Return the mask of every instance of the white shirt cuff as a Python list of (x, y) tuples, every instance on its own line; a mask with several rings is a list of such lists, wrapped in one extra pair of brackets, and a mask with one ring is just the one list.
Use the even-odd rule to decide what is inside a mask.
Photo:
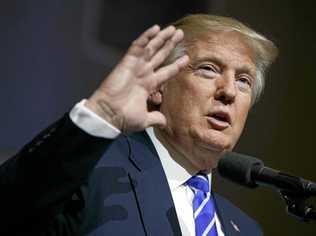
[(93, 136), (104, 138), (113, 139), (120, 135), (121, 132), (115, 127), (109, 123), (85, 106), (84, 105), (84, 104), (86, 100), (85, 98), (78, 103), (74, 106), (70, 112), (70, 118), (74, 123), (76, 125), (84, 131), (89, 134)]

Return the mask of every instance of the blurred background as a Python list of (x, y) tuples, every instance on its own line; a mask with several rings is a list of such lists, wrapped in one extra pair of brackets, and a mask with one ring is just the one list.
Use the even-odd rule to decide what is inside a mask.
[[(211, 0), (180, 1), (162, 0), (158, 1), (140, 0), (135, 1), (119, 0), (58, 0), (50, 1), (30, 0), (26, 1), (10, 0), (2, 0), (0, 4), (0, 43), (1, 47), (0, 60), (0, 163), (15, 153), (37, 133), (69, 110), (75, 103), (88, 96), (93, 91), (119, 59), (128, 46), (143, 30), (156, 23), (164, 25), (190, 13), (210, 13), (235, 17), (273, 40), (280, 49), (280, 55), (267, 77), (267, 84), (263, 98), (252, 110), (244, 133), (236, 149), (237, 151), (255, 156), (263, 159), (266, 165), (312, 180), (316, 181), (316, 157), (313, 150), (315, 138), (316, 106), (316, 70), (314, 64), (316, 52), (315, 40), (316, 36), (315, 26), (316, 18), (312, 1), (295, 1)], [(303, 223), (287, 215), (284, 204), (277, 192), (263, 188), (251, 190), (232, 184), (215, 174), (214, 190), (227, 197), (260, 223), (266, 235), (316, 235), (316, 222)]]

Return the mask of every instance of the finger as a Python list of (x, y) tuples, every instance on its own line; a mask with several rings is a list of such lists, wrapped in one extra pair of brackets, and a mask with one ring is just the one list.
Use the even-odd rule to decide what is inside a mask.
[(127, 55), (133, 55), (137, 57), (140, 57), (144, 55), (145, 53), (145, 49), (137, 45), (133, 44), (128, 50)]
[(154, 125), (165, 126), (166, 126), (167, 122), (166, 118), (161, 112), (157, 111), (151, 111), (153, 112), (149, 112), (147, 116), (146, 127), (149, 127)]
[(155, 69), (161, 65), (166, 59), (174, 48), (175, 48), (178, 43), (182, 41), (184, 35), (182, 30), (178, 29), (170, 40), (168, 40), (166, 44), (161, 48), (151, 60), (151, 66), (154, 70)]
[(146, 59), (150, 59), (157, 51), (159, 49), (163, 46), (165, 42), (173, 36), (176, 30), (174, 26), (169, 26), (161, 31), (153, 38), (150, 41), (147, 45), (146, 48), (147, 52)]
[(171, 64), (168, 65), (161, 68), (157, 71), (156, 72), (155, 78), (156, 80), (156, 85), (158, 85), (158, 86), (165, 82), (167, 80), (173, 77), (181, 71), (179, 70), (181, 70), (187, 66), (189, 62), (189, 57), (186, 55), (184, 55)]
[(144, 47), (148, 44), (149, 40), (157, 35), (160, 31), (160, 27), (158, 25), (154, 25), (148, 29), (137, 38), (133, 43), (133, 45), (136, 45), (140, 47)]

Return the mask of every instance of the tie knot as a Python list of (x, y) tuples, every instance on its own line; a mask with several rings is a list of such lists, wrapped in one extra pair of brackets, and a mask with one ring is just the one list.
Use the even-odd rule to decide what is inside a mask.
[(201, 191), (206, 193), (209, 192), (209, 183), (207, 175), (206, 175), (202, 173), (198, 173), (197, 175), (191, 177), (187, 182), (187, 183), (190, 187), (195, 189), (197, 190), (201, 190)]

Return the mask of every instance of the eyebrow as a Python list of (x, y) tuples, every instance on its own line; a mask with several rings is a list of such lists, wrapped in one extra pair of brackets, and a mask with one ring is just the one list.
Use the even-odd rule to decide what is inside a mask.
[(224, 66), (225, 68), (225, 64), (217, 57), (213, 56), (206, 56), (204, 57), (199, 57), (195, 58), (193, 63), (191, 64), (195, 65), (200, 64), (202, 62), (207, 62), (205, 61), (213, 62), (223, 68)]
[[(203, 62), (213, 62), (217, 65), (222, 68), (225, 68), (226, 66), (224, 62), (219, 58), (215, 56), (207, 56), (203, 57), (199, 57), (195, 58), (193, 64), (192, 62), (192, 66), (195, 66)], [(255, 78), (256, 76), (256, 70), (254, 70), (248, 65), (244, 65), (236, 69), (237, 74), (245, 73), (250, 75), (251, 76)], [(256, 69), (256, 66), (255, 67)]]

